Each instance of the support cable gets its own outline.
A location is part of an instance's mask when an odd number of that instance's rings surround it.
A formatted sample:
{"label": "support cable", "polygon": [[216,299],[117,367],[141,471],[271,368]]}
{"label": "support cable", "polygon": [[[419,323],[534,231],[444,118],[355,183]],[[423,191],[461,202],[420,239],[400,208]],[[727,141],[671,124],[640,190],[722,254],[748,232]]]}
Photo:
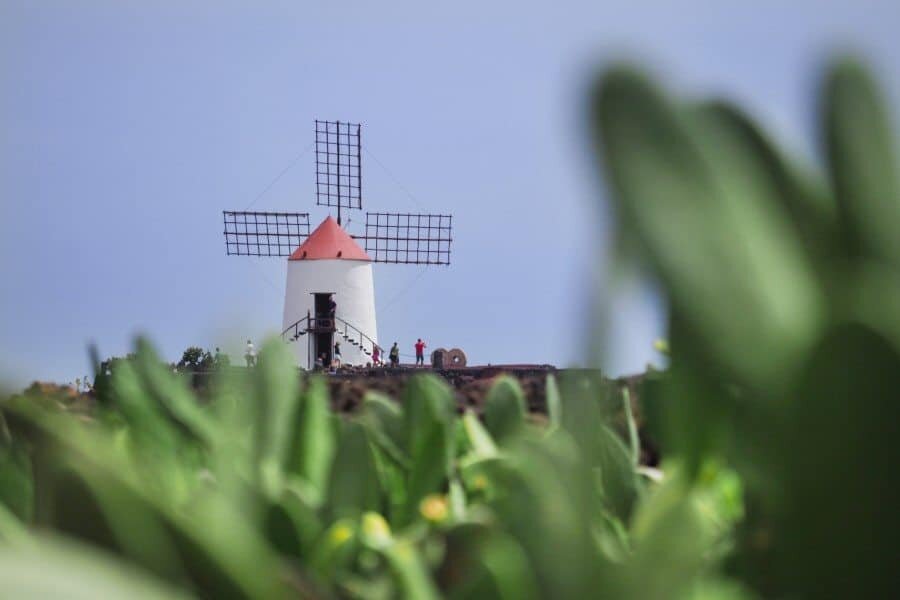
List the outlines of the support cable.
{"label": "support cable", "polygon": [[282,177],[298,163],[300,159],[304,156],[315,146],[315,142],[311,142],[308,146],[285,167],[254,199],[244,210],[247,211],[271,189]]}
{"label": "support cable", "polygon": [[426,264],[416,277],[406,286],[387,301],[387,303],[376,309],[379,312],[383,312],[395,303],[401,296],[407,292],[418,282],[428,269],[429,265]]}
{"label": "support cable", "polygon": [[419,209],[424,210],[424,208],[408,188],[406,188],[392,172],[369,150],[367,146],[362,146],[365,152],[390,178],[412,201]]}

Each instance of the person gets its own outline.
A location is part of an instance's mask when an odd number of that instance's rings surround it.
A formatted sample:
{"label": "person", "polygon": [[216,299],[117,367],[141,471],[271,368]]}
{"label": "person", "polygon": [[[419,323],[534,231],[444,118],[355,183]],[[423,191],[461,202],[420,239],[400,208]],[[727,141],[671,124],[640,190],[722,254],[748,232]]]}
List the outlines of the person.
{"label": "person", "polygon": [[335,318],[337,305],[333,297],[334,296],[329,296],[329,303],[328,308],[329,316],[332,320]]}
{"label": "person", "polygon": [[221,351],[219,347],[215,347],[214,366],[217,368],[222,368],[230,366],[230,361],[229,356]]}
{"label": "person", "polygon": [[373,345],[372,358],[372,366],[378,366],[381,362],[381,356],[380,347],[376,345]]}
{"label": "person", "polygon": [[416,365],[420,365],[424,366],[424,350],[426,345],[420,337],[415,345]]}
{"label": "person", "polygon": [[335,341],[334,348],[334,364],[340,367],[342,360],[341,362],[342,356],[341,358],[340,343]]}
{"label": "person", "polygon": [[397,342],[395,341],[389,353],[389,359],[392,367],[396,367],[399,366],[399,347]]}
{"label": "person", "polygon": [[324,369],[324,357],[325,357],[324,353],[322,354],[316,358],[315,363],[315,368],[318,372]]}
{"label": "person", "polygon": [[248,338],[245,353],[245,359],[247,367],[251,367],[256,365],[256,353],[255,348],[251,340]]}

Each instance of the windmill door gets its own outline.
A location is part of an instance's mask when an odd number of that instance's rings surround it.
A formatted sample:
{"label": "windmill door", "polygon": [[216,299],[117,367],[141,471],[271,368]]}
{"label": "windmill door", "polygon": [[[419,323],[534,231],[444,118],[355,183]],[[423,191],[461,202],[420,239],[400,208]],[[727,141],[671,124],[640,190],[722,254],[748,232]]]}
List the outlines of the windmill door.
{"label": "windmill door", "polygon": [[334,316],[331,312],[331,303],[334,293],[326,292],[324,293],[314,293],[314,303],[315,325],[313,328],[313,345],[315,352],[315,357],[319,357],[324,355],[324,364],[328,367],[333,359],[333,334],[335,329]]}

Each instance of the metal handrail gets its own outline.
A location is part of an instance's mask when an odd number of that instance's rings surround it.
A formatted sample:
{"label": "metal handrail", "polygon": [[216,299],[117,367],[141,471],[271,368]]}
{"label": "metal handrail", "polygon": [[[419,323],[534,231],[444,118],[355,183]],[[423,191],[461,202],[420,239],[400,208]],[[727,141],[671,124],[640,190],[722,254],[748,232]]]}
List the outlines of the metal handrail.
{"label": "metal handrail", "polygon": [[[283,340],[288,332],[293,331],[293,338],[299,337],[299,326],[301,323],[308,322],[311,317],[307,316],[302,318],[286,328],[286,329],[280,333]],[[308,324],[304,330],[304,334],[309,329]]]}
{"label": "metal handrail", "polygon": [[345,320],[339,317],[335,316],[334,319],[335,321],[339,321],[345,325],[344,335],[346,335],[348,327],[355,331],[359,335],[360,339],[365,338],[373,347],[378,345],[377,343],[364,333],[360,329],[349,323]]}
{"label": "metal handrail", "polygon": [[[315,318],[307,315],[289,326],[281,333],[282,340],[290,332],[292,341],[299,337],[300,329],[300,325],[304,322],[308,324],[302,333],[306,333],[310,328],[309,321]],[[347,335],[349,328],[359,336],[360,340],[365,339],[373,346],[378,346],[376,342],[358,328],[340,317],[334,316],[333,321],[342,323],[345,326],[343,335]]]}

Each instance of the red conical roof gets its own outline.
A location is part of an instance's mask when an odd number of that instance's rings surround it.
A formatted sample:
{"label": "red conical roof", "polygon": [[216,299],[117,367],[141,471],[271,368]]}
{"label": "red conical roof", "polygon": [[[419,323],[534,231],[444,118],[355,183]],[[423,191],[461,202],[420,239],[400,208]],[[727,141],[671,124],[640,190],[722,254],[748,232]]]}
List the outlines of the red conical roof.
{"label": "red conical roof", "polygon": [[328,216],[290,256],[288,260],[310,260],[333,259],[372,261],[366,253],[332,217]]}

